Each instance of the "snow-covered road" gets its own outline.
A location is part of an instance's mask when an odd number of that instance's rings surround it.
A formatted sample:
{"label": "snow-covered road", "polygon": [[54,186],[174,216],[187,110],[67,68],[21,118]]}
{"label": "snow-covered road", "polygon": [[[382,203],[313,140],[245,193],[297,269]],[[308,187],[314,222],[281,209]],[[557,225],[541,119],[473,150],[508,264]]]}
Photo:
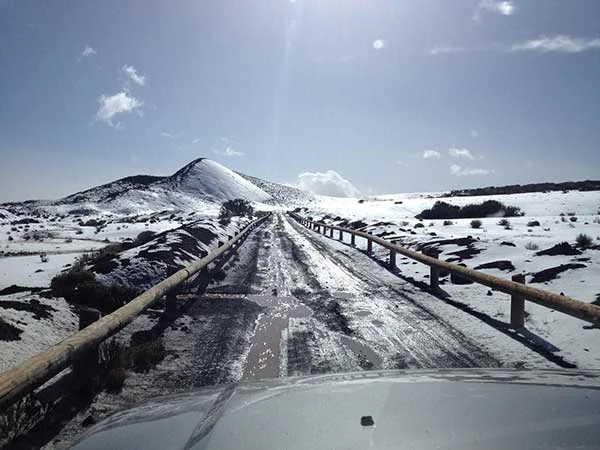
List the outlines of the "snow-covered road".
{"label": "snow-covered road", "polygon": [[515,367],[543,367],[554,366],[547,359],[506,334],[422,290],[388,271],[362,252],[303,228],[283,214],[275,214],[266,224],[255,231],[225,268],[226,278],[208,289],[212,293],[237,293],[244,302],[252,302],[260,307],[254,330],[230,329],[228,340],[242,332],[247,338],[247,347],[237,355],[230,354],[245,368],[238,375],[244,379],[383,368]]}

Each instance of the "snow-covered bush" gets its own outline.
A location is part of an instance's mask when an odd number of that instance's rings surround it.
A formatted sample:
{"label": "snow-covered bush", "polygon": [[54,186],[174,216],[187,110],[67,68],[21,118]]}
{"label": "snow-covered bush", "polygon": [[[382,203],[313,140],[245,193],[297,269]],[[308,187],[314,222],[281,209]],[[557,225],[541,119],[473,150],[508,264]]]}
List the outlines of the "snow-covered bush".
{"label": "snow-covered bush", "polygon": [[525,248],[529,250],[535,251],[539,250],[539,246],[536,244],[532,242],[529,242],[525,244]]}
{"label": "snow-covered bush", "polygon": [[587,248],[591,246],[593,242],[593,241],[592,237],[582,233],[577,236],[576,239],[577,246],[581,248]]}

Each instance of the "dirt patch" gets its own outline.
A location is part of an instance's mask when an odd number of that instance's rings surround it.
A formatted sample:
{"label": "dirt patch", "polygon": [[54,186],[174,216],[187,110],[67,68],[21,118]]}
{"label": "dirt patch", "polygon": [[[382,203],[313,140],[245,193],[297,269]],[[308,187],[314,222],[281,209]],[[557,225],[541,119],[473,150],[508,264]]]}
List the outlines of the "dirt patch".
{"label": "dirt patch", "polygon": [[12,285],[8,287],[1,290],[0,291],[0,296],[10,295],[12,294],[24,292],[29,292],[36,293],[48,288],[40,287],[27,287],[15,285]]}
{"label": "dirt patch", "polygon": [[505,260],[498,260],[500,261],[496,261],[479,265],[479,266],[474,267],[474,270],[487,269],[497,269],[502,270],[511,271],[515,270],[515,268],[511,261]]}
{"label": "dirt patch", "polygon": [[546,255],[548,256],[567,255],[565,256],[581,255],[581,251],[580,251],[573,247],[567,242],[562,242],[548,249],[540,251],[535,254],[537,256],[542,256]]}
{"label": "dirt patch", "polygon": [[13,341],[20,340],[20,334],[24,331],[6,322],[0,317],[0,341]]}
{"label": "dirt patch", "polygon": [[464,260],[465,259],[470,259],[483,251],[472,246],[470,246],[466,249],[457,251],[449,253],[449,255],[452,255]]}
{"label": "dirt patch", "polygon": [[565,264],[555,267],[543,270],[534,274],[533,278],[531,279],[530,283],[540,283],[556,279],[559,274],[568,270],[575,269],[584,268],[588,266],[581,264],[571,263],[569,264]]}
{"label": "dirt patch", "polygon": [[0,308],[11,309],[33,313],[35,319],[40,320],[43,318],[52,318],[52,312],[56,312],[57,310],[50,306],[32,300],[30,303],[25,302],[13,301],[0,301]]}
{"label": "dirt patch", "polygon": [[362,228],[367,226],[368,224],[361,220],[356,220],[358,221],[355,221],[348,223],[347,227],[353,229],[357,229]]}

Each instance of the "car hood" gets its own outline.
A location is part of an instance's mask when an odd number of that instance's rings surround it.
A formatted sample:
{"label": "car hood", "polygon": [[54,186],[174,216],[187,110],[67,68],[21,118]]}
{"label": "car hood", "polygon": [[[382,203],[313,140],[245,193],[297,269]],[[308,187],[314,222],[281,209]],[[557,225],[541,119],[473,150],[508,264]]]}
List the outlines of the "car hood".
{"label": "car hood", "polygon": [[164,398],[136,408],[118,413],[95,426],[73,444],[74,449],[228,449],[417,449],[596,448],[600,445],[600,372],[481,370],[379,371],[291,378],[213,387],[188,394]]}

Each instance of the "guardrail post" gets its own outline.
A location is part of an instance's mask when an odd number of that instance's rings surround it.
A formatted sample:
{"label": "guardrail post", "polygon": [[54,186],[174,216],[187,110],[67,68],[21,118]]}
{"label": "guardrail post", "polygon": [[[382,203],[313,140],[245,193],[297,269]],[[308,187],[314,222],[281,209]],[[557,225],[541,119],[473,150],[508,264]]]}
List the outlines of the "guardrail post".
{"label": "guardrail post", "polygon": [[369,255],[372,251],[372,240],[368,238],[367,239],[367,252]]}
{"label": "guardrail post", "polygon": [[333,234],[334,230],[332,226],[330,229],[330,233],[329,237],[332,238],[333,238]]}
{"label": "guardrail post", "polygon": [[339,240],[342,241],[343,241],[343,231],[341,230],[339,230]]}
{"label": "guardrail post", "polygon": [[[436,290],[439,288],[439,271],[438,267],[430,266],[430,285],[431,289]],[[428,256],[430,256],[433,258],[438,258],[438,254],[432,254]]]}
{"label": "guardrail post", "polygon": [[165,303],[164,315],[171,317],[176,315],[177,311],[177,293],[178,289],[174,288],[166,294]]}
{"label": "guardrail post", "polygon": [[351,234],[351,246],[355,246],[355,235],[353,234]]}
{"label": "guardrail post", "polygon": [[393,271],[394,270],[397,268],[396,261],[396,251],[394,250],[390,250],[390,263],[389,261],[390,267]]}
{"label": "guardrail post", "polygon": [[[511,327],[517,329],[525,327],[525,302],[524,298],[520,295],[513,294],[511,297],[511,313],[510,317],[511,321]],[[517,274],[512,276],[512,281],[518,283],[525,284],[525,274]]]}
{"label": "guardrail post", "polygon": [[[99,347],[95,347],[90,350],[78,361],[74,363],[73,368],[74,375],[78,382],[82,382],[84,388],[94,389],[95,377],[98,371],[99,355]],[[80,331],[95,322],[101,318],[101,312],[93,308],[83,307],[79,309],[79,329]]]}

